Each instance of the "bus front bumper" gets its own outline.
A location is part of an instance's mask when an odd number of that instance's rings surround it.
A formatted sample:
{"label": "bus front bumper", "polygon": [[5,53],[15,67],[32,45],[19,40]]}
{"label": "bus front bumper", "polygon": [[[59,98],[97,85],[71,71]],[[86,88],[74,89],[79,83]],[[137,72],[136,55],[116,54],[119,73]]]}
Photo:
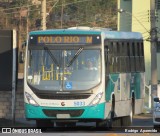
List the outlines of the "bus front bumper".
{"label": "bus front bumper", "polygon": [[50,119],[54,120],[61,119],[74,119],[78,120],[89,119],[104,119],[105,107],[105,103],[102,103],[95,106],[76,107],[63,107],[59,108],[57,107],[51,108],[53,107],[47,107],[35,106],[25,103],[25,117],[28,119]]}

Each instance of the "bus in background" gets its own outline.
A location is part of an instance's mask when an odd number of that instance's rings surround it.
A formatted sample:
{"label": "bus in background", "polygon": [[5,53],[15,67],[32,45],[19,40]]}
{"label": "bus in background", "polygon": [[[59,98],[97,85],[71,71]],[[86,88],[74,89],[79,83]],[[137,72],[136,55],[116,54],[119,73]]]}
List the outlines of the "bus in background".
{"label": "bus in background", "polygon": [[144,97],[144,56],[143,39],[141,34],[136,32],[125,32],[111,31],[103,28],[99,29],[86,27],[76,27],[74,28],[62,29],[35,31],[30,32],[26,48],[24,78],[25,117],[29,120],[36,120],[37,127],[71,126],[76,126],[76,122],[96,122],[96,127],[115,126],[126,126],[131,125],[133,114],[137,114],[142,113]]}

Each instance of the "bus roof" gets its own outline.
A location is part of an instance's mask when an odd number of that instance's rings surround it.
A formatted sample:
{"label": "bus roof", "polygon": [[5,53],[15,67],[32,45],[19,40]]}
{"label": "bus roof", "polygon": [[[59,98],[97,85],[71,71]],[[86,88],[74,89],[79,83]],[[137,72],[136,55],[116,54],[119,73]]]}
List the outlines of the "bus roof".
{"label": "bus roof", "polygon": [[104,32],[105,34],[105,39],[138,39],[136,40],[140,39],[143,40],[142,34],[138,32],[129,32],[115,31],[107,31],[109,32]]}
{"label": "bus roof", "polygon": [[82,27],[84,28],[80,27],[81,28],[77,27],[71,27],[73,28],[63,29],[54,29],[44,30],[32,31],[31,30],[30,35],[55,35],[53,34],[58,35],[65,35],[69,34],[74,35],[74,34],[81,35],[86,35],[90,34],[95,35],[99,35],[103,33],[106,40],[107,39],[143,39],[142,34],[138,32],[129,32],[115,31],[111,31],[111,29],[103,28],[98,28]]}

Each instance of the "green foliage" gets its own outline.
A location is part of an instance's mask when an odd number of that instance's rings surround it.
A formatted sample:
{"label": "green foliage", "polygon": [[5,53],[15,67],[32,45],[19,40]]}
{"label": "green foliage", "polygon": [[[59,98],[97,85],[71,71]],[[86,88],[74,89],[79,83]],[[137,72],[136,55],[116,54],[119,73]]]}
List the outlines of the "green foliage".
{"label": "green foliage", "polygon": [[[80,26],[101,27],[108,27],[116,29],[117,25],[116,23],[117,18],[117,14],[115,9],[117,8],[117,0],[61,0],[53,7],[55,3],[55,1],[51,1],[47,0],[47,12],[50,11],[50,12],[46,19],[47,21],[47,27],[48,29],[73,27],[74,26]],[[0,28],[15,28],[19,31],[21,25],[21,30],[23,33],[24,37],[26,37],[25,34],[26,34],[27,18],[28,17],[29,23],[28,22],[29,27],[29,31],[35,30],[41,28],[39,27],[41,16],[40,12],[41,10],[41,5],[34,5],[32,4],[32,0],[14,0],[10,3],[9,0],[7,0],[3,3],[7,5],[5,6],[0,6],[3,9],[0,11],[0,15],[4,17],[4,19],[1,19],[0,24]],[[20,9],[27,9],[29,14],[25,17],[20,17]],[[28,7],[27,5],[32,5]]]}
{"label": "green foliage", "polygon": [[[116,23],[117,15],[116,10],[115,10],[117,6],[116,2],[118,1],[114,0],[84,0],[82,3],[82,0],[61,0],[57,6],[54,9],[50,15],[50,21],[51,19],[53,21],[52,25],[51,23],[48,23],[47,28],[57,28],[57,25],[58,27],[58,28],[62,27],[60,25],[58,26],[58,23],[61,24],[61,20],[63,23],[62,28],[70,27],[78,25],[79,26],[101,27],[111,27],[115,29],[116,29]],[[62,8],[63,8],[63,12],[62,13]],[[63,7],[61,5],[63,4]]]}

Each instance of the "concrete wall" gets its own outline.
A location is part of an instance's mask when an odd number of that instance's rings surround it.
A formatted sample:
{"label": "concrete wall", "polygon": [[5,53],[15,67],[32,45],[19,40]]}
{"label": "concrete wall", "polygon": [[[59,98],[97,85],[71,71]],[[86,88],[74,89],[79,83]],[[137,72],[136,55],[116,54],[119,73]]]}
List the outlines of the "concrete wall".
{"label": "concrete wall", "polygon": [[[0,91],[0,118],[4,118],[11,119],[12,117],[12,100],[11,91]],[[24,118],[24,103],[23,88],[22,83],[20,84],[18,84],[16,94],[16,105],[15,118]]]}

